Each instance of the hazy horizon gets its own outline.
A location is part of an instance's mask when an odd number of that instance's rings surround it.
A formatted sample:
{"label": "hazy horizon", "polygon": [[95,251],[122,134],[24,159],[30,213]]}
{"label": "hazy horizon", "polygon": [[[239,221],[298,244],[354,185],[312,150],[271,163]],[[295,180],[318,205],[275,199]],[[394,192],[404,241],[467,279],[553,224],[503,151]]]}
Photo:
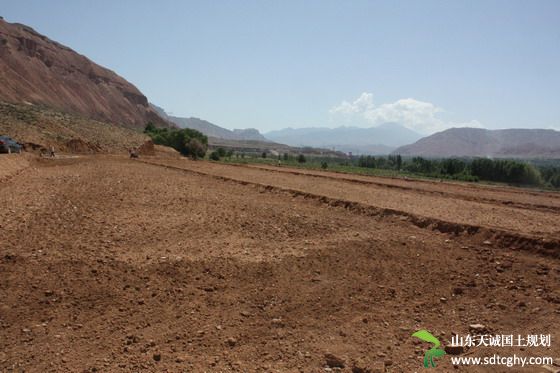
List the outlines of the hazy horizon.
{"label": "hazy horizon", "polygon": [[192,2],[166,1],[156,4],[147,1],[49,2],[19,0],[3,4],[1,14],[6,21],[23,23],[114,71],[138,87],[150,101],[175,116],[200,118],[227,128],[258,128],[262,133],[285,128],[353,126],[372,127],[389,122],[397,123],[424,135],[452,127],[517,128],[560,128],[560,107],[557,103],[556,87],[560,86],[560,49],[560,2],[551,1],[533,3],[516,1],[466,2],[359,1],[353,2],[318,1],[270,3],[258,2]]}

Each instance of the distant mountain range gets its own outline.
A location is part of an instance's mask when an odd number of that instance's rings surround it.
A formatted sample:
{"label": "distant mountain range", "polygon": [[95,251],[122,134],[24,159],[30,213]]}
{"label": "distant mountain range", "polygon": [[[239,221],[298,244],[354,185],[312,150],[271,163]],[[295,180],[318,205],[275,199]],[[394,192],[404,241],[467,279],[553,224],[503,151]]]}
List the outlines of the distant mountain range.
{"label": "distant mountain range", "polygon": [[202,119],[192,117],[188,118],[172,116],[167,114],[164,109],[151,103],[152,108],[157,111],[159,115],[165,118],[171,122],[182,128],[189,128],[197,130],[210,137],[229,140],[244,140],[267,141],[267,139],[256,129],[251,128],[247,129],[238,129],[230,130],[217,125]]}
{"label": "distant mountain range", "polygon": [[9,23],[0,18],[0,101],[12,103],[28,103],[42,105],[88,118],[129,127],[143,128],[147,122],[151,121],[158,125],[168,125],[149,105],[146,97],[133,85],[112,71],[96,64],[84,56],[40,34],[28,26],[16,23]]}
{"label": "distant mountain range", "polygon": [[409,156],[442,157],[501,157],[534,158],[560,158],[560,131],[541,129],[514,129],[492,130],[473,128],[452,128],[421,139],[412,144],[400,147],[393,153]]}
{"label": "distant mountain range", "polygon": [[349,127],[326,128],[322,127],[300,128],[296,129],[290,128],[265,133],[265,137],[273,141],[293,146],[306,146],[330,148],[347,152],[352,152],[356,154],[387,154],[394,150],[396,147],[414,142],[423,136],[401,125],[394,123],[387,123],[376,127],[367,128]]}

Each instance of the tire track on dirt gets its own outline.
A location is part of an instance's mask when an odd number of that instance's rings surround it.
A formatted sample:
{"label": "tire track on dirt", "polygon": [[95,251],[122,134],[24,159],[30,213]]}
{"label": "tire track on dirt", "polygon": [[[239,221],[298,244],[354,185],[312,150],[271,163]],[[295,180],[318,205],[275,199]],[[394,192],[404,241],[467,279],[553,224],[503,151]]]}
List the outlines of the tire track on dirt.
{"label": "tire track on dirt", "polygon": [[[475,191],[492,191],[497,188],[504,192],[541,197],[548,197],[560,200],[560,193],[542,190],[536,190],[528,188],[515,187],[507,185],[476,184],[456,181],[458,182],[453,183],[453,180],[445,180],[446,183]],[[302,169],[297,169],[287,166],[281,166],[277,168],[283,168],[296,171],[306,175],[308,174],[325,173],[333,173],[339,175],[344,175],[351,177],[376,178],[391,181],[403,181],[403,178],[394,176],[380,176],[354,173],[332,170],[327,170],[323,171],[319,170],[300,168]],[[411,178],[406,180],[408,181],[420,184],[435,185],[439,185],[441,183],[432,179]],[[272,169],[277,167],[273,165],[257,164],[244,164],[238,163],[234,165],[244,166],[257,169]],[[388,184],[386,181],[384,184]]]}
{"label": "tire track on dirt", "polygon": [[334,207],[344,208],[350,211],[368,216],[372,216],[384,218],[397,217],[418,227],[455,235],[464,234],[478,238],[481,242],[490,239],[499,247],[527,251],[555,258],[560,258],[560,239],[546,239],[495,228],[490,228],[476,225],[455,223],[431,217],[427,217],[399,210],[374,206],[359,202],[333,198],[326,196],[278,186],[213,174],[187,168],[142,160],[135,160],[150,165],[193,174],[201,175],[228,182],[232,182],[237,184],[256,187],[267,192],[284,193],[296,197],[301,197],[312,200]]}
{"label": "tire track on dirt", "polygon": [[315,173],[301,172],[291,169],[276,169],[268,167],[238,164],[227,164],[232,166],[263,170],[280,173],[306,176],[330,180],[341,181],[364,185],[373,185],[384,188],[402,190],[427,195],[433,195],[445,198],[459,199],[470,202],[480,202],[484,203],[523,209],[537,211],[560,213],[560,206],[554,206],[537,204],[525,203],[508,200],[500,200],[492,198],[478,197],[471,197],[455,193],[451,193],[440,191],[423,190],[405,186],[384,183],[371,180],[365,180],[348,177],[337,177]]}
{"label": "tire track on dirt", "polygon": [[[186,159],[166,160],[155,159],[159,162],[218,175],[250,181],[256,181],[267,184],[328,196],[333,198],[360,202],[369,205],[409,212],[417,215],[450,221],[462,224],[469,224],[502,230],[511,231],[538,237],[556,239],[560,238],[560,231],[557,223],[559,215],[553,213],[478,202],[471,202],[460,199],[443,198],[436,195],[429,195],[396,189],[389,189],[373,186],[350,183],[342,180],[320,179],[314,179],[305,175],[290,175],[251,168],[231,167],[226,164],[211,162],[192,162]],[[521,195],[519,201],[524,202],[548,204],[555,205],[547,197],[523,199]],[[481,191],[476,194],[485,197],[502,198],[501,190],[497,187],[494,192],[485,193]]]}
{"label": "tire track on dirt", "polygon": [[31,164],[28,157],[20,154],[2,154],[0,157],[0,184],[8,181],[16,177],[24,172],[30,168]]}

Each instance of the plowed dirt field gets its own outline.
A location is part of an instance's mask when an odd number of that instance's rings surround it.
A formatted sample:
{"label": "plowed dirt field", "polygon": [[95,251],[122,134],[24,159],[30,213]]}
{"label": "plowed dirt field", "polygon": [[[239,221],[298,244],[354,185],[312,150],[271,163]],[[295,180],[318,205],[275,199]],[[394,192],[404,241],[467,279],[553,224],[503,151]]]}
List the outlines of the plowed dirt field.
{"label": "plowed dirt field", "polygon": [[[423,355],[430,345],[410,336],[415,330],[426,329],[448,346],[453,333],[468,334],[470,324],[483,324],[488,334],[552,334],[552,347],[470,347],[463,356],[511,355],[560,357],[560,194],[467,184],[381,178],[263,166],[237,166],[198,161],[152,157],[132,160],[117,156],[88,156],[64,159],[26,159],[22,167],[12,166],[18,173],[1,177],[0,187],[0,371],[15,372],[406,372],[423,371]],[[448,355],[437,359],[437,372],[547,372],[539,366],[524,368],[453,366]]]}

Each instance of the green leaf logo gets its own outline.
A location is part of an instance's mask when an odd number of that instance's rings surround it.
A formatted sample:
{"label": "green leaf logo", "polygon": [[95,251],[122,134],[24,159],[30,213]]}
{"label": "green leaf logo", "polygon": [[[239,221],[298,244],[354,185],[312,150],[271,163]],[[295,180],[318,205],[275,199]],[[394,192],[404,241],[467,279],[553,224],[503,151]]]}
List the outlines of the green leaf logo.
{"label": "green leaf logo", "polygon": [[439,357],[443,356],[447,353],[444,350],[439,348],[441,345],[440,341],[429,332],[426,330],[420,330],[412,334],[412,336],[417,338],[423,341],[434,344],[433,347],[426,352],[424,358],[424,367],[426,368],[433,367],[437,367],[433,359]]}

